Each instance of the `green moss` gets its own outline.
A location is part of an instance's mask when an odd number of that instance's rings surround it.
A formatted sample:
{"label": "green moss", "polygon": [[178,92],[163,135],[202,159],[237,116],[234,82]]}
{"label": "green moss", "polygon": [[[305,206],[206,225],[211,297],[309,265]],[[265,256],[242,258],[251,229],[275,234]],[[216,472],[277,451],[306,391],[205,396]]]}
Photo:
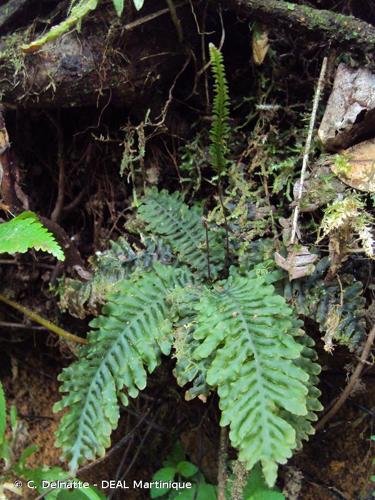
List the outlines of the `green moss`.
{"label": "green moss", "polygon": [[347,158],[343,155],[337,154],[334,160],[334,164],[337,174],[347,176],[350,172],[352,167]]}
{"label": "green moss", "polygon": [[23,41],[23,34],[14,33],[9,35],[5,38],[0,50],[0,61],[3,61],[7,63],[7,65],[11,65],[14,72],[14,76],[17,76],[20,72],[25,71],[25,56],[19,48]]}

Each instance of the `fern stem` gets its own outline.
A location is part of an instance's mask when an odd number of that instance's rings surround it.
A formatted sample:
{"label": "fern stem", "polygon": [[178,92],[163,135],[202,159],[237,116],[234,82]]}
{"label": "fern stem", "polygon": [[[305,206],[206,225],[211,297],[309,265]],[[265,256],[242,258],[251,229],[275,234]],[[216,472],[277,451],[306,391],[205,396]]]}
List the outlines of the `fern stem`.
{"label": "fern stem", "polygon": [[22,313],[29,318],[54,333],[61,337],[65,338],[67,340],[82,344],[87,344],[87,340],[70,333],[51,322],[42,317],[38,314],[12,300],[0,294],[0,301],[8,305]]}

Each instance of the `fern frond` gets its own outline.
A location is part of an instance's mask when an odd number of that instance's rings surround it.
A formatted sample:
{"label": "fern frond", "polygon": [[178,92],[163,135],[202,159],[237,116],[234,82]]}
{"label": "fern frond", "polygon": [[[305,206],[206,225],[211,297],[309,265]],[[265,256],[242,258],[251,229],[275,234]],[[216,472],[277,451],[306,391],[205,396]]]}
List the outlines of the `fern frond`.
{"label": "fern frond", "polygon": [[91,314],[97,316],[108,295],[114,288],[119,281],[129,278],[134,269],[149,269],[156,260],[168,265],[172,259],[171,250],[160,242],[155,242],[147,238],[144,243],[145,249],[134,249],[122,236],[117,241],[110,241],[110,248],[103,252],[98,252],[90,259],[92,278],[85,282],[69,278],[64,278],[56,289],[60,298],[59,303],[60,308],[64,311],[68,310],[70,314],[82,319]]}
{"label": "fern frond", "polygon": [[185,393],[185,400],[189,401],[197,397],[205,400],[211,390],[206,381],[208,368],[212,358],[207,358],[200,360],[194,359],[193,353],[201,343],[193,337],[196,326],[196,321],[194,305],[198,303],[200,298],[201,289],[197,287],[186,289],[179,289],[171,295],[171,311],[174,318],[176,318],[174,329],[174,341],[173,346],[174,352],[173,357],[177,360],[173,373],[180,387],[190,386]]}
{"label": "fern frond", "polygon": [[210,152],[211,164],[214,169],[219,175],[225,172],[227,164],[228,141],[230,132],[228,120],[229,120],[229,95],[224,63],[222,53],[211,43],[209,46],[211,67],[214,79],[214,96],[212,114],[212,123],[210,131],[210,137],[211,141]]}
{"label": "fern frond", "polygon": [[223,232],[208,232],[208,250],[206,243],[206,231],[202,222],[202,210],[197,204],[189,208],[183,201],[177,192],[170,194],[165,190],[159,191],[155,189],[150,189],[142,200],[137,213],[137,217],[146,224],[146,229],[150,233],[158,236],[176,252],[179,261],[190,266],[202,276],[208,277],[208,265],[210,265],[211,276],[216,276],[223,267],[225,256],[224,242],[225,238]]}
{"label": "fern frond", "polygon": [[295,319],[295,326],[290,332],[294,337],[295,341],[299,343],[303,348],[299,357],[293,360],[295,365],[301,368],[309,377],[307,384],[308,392],[306,402],[307,414],[303,416],[296,415],[290,412],[284,410],[282,413],[286,420],[292,425],[295,430],[296,434],[297,449],[302,448],[302,441],[306,440],[316,432],[311,423],[317,421],[317,417],[316,413],[322,411],[323,407],[319,400],[321,393],[317,386],[319,382],[318,376],[321,370],[320,365],[316,362],[318,357],[314,348],[315,342],[308,336],[307,336],[301,328],[302,321]]}
{"label": "fern frond", "polygon": [[320,331],[325,335],[327,350],[333,347],[333,341],[346,346],[351,350],[358,348],[366,334],[365,311],[365,299],[363,295],[363,286],[361,282],[355,281],[351,275],[342,275],[340,280],[334,279],[329,282],[324,282],[324,275],[329,266],[329,257],[324,257],[319,262],[313,274],[307,278],[296,280],[292,282],[286,281],[284,285],[284,297],[294,307],[298,314],[308,317],[318,323]]}
{"label": "fern frond", "polygon": [[207,383],[213,387],[217,387],[222,413],[221,426],[230,425],[230,438],[233,446],[239,448],[239,460],[245,462],[249,470],[260,460],[267,483],[272,486],[276,480],[278,464],[286,462],[298,444],[297,433],[291,422],[283,415],[283,411],[298,417],[308,417],[309,375],[295,362],[301,355],[304,347],[293,338],[293,312],[282,297],[275,293],[273,286],[266,284],[264,277],[232,276],[213,290],[207,290],[196,307],[198,315],[194,337],[202,342],[193,355],[198,360],[213,356],[213,360],[207,372]]}
{"label": "fern frond", "polygon": [[80,359],[64,370],[59,378],[63,383],[60,391],[66,394],[55,407],[55,412],[69,407],[70,411],[63,416],[57,435],[57,445],[62,448],[63,456],[69,458],[71,471],[74,472],[80,462],[104,455],[105,449],[110,445],[110,433],[117,425],[119,417],[119,397],[124,405],[128,404],[128,397],[135,397],[146,386],[147,372],[151,373],[159,363],[161,354],[169,354],[172,343],[172,325],[169,319],[167,297],[175,288],[187,286],[191,280],[191,274],[185,269],[155,264],[153,271],[145,274],[136,281],[126,280],[120,283],[103,310],[103,314],[91,322],[92,330],[88,336],[89,345],[81,351]]}
{"label": "fern frond", "polygon": [[35,213],[28,211],[21,214],[9,221],[0,224],[0,253],[22,253],[26,252],[31,248],[48,252],[60,260],[64,260],[64,253],[52,234],[42,225]]}

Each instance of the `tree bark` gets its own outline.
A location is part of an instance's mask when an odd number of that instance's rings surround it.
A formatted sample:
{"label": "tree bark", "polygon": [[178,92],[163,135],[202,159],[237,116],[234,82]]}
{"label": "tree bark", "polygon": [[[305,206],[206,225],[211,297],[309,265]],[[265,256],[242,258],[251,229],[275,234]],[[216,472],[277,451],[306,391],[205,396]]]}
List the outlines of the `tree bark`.
{"label": "tree bark", "polygon": [[[155,21],[134,22],[124,26],[114,15],[108,17],[105,12],[96,12],[84,21],[81,34],[74,30],[47,44],[34,54],[23,54],[20,47],[26,37],[23,33],[6,36],[0,39],[0,99],[5,107],[19,106],[30,107],[75,107],[97,105],[99,98],[103,95],[103,101],[129,108],[142,101],[158,107],[165,97],[163,89],[168,93],[168,85],[173,79],[186,58],[182,46],[177,43],[177,36],[167,8]],[[165,36],[161,36],[160,25],[165,29]]]}
{"label": "tree bark", "polygon": [[334,44],[361,48],[367,52],[373,52],[375,45],[375,27],[354,17],[335,13],[331,11],[317,9],[304,5],[299,5],[282,0],[228,0],[227,5],[235,10],[245,16],[254,16],[258,18],[266,24],[275,23],[299,30],[304,30],[317,35],[326,41],[330,41]]}

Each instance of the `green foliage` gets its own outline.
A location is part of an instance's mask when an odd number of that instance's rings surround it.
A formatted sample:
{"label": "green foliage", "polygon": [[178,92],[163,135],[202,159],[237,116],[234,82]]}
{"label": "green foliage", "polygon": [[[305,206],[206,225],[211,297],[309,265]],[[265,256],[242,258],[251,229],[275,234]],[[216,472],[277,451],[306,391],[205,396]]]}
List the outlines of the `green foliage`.
{"label": "green foliage", "polygon": [[88,346],[81,351],[79,360],[64,370],[60,376],[62,383],[62,392],[68,393],[55,407],[56,411],[69,407],[70,411],[63,416],[57,436],[57,444],[62,447],[64,455],[70,459],[71,470],[75,470],[79,462],[85,459],[93,459],[96,455],[103,456],[110,443],[110,433],[117,425],[119,414],[118,397],[124,405],[128,403],[128,397],[137,397],[139,390],[145,389],[147,377],[146,368],[150,374],[159,363],[161,354],[169,354],[172,344],[172,327],[171,320],[168,316],[168,296],[174,289],[188,285],[191,279],[190,273],[186,270],[155,264],[153,272],[146,273],[139,279],[122,281],[111,296],[101,316],[91,322],[92,331],[88,335]]}
{"label": "green foliage", "polygon": [[[34,468],[30,468],[27,464],[27,459],[33,455],[38,449],[36,445],[31,445],[23,450],[17,458],[15,455],[15,450],[19,433],[19,424],[17,414],[15,407],[11,407],[10,417],[11,431],[9,439],[5,436],[6,416],[6,404],[3,387],[0,381],[0,417],[1,421],[0,438],[0,459],[4,460],[5,466],[4,470],[0,474],[0,494],[1,498],[7,498],[5,491],[10,491],[22,496],[24,486],[17,487],[14,483],[15,479],[30,482],[28,487],[34,489],[39,493],[45,495],[46,500],[64,500],[66,493],[65,487],[55,488],[51,491],[42,482],[69,481],[69,477],[68,473],[59,467],[42,466]],[[105,497],[95,487],[82,488],[78,487],[68,496],[72,500],[101,500]]]}
{"label": "green foliage", "polygon": [[221,426],[230,425],[230,437],[232,445],[239,449],[239,458],[250,469],[260,460],[268,485],[274,484],[277,474],[277,464],[286,462],[298,444],[296,429],[285,415],[310,418],[306,401],[309,390],[309,374],[298,365],[304,347],[293,338],[293,322],[292,311],[281,297],[274,293],[274,288],[266,283],[264,278],[251,274],[245,277],[233,275],[226,282],[222,282],[213,290],[205,290],[197,307],[197,327],[193,336],[202,343],[193,354],[196,359],[203,359],[215,354],[207,374],[207,383],[213,387],[217,387],[222,414]]}
{"label": "green foliage", "polygon": [[[317,242],[320,242],[324,237],[328,236],[332,239],[341,239],[340,246],[344,244],[347,247],[355,248],[356,241],[355,236],[359,239],[363,250],[368,258],[375,259],[375,241],[372,232],[372,228],[374,220],[373,216],[365,210],[364,202],[356,195],[347,195],[344,199],[335,201],[325,209],[323,218],[320,225]],[[345,253],[346,248],[343,248],[339,253]]]}
{"label": "green foliage", "polygon": [[40,222],[36,214],[28,211],[21,214],[9,221],[0,224],[0,253],[23,253],[27,251],[31,248],[48,252],[60,260],[64,260],[64,254],[61,248],[55,240],[53,236]]}
{"label": "green foliage", "polygon": [[291,282],[284,282],[284,296],[293,306],[300,315],[308,317],[318,323],[320,330],[324,335],[326,349],[331,350],[334,342],[344,345],[354,350],[359,346],[365,335],[366,330],[365,315],[365,299],[363,295],[363,287],[361,282],[355,281],[351,275],[342,275],[340,281],[336,278],[328,282],[324,281],[324,275],[329,265],[329,259],[326,257],[320,260],[311,276]]}
{"label": "green foliage", "polygon": [[353,351],[360,347],[366,332],[365,309],[365,299],[363,295],[363,286],[361,282],[355,280],[351,274],[344,274],[329,281],[325,281],[325,276],[330,264],[329,257],[322,257],[317,264],[313,273],[308,277],[294,280],[290,282],[285,272],[277,269],[273,257],[275,249],[275,242],[270,239],[261,239],[250,243],[249,252],[240,259],[240,268],[243,273],[247,269],[262,268],[268,272],[271,280],[280,293],[293,308],[300,317],[306,317],[318,323],[320,331],[323,335],[327,351],[336,342],[347,347]]}
{"label": "green foliage", "polygon": [[255,466],[251,472],[245,487],[243,491],[243,500],[285,500],[285,496],[281,493],[275,489],[270,489],[264,480],[260,466]]}
{"label": "green foliage", "polygon": [[89,280],[84,282],[70,278],[62,279],[57,289],[60,299],[60,307],[63,311],[68,310],[72,315],[82,319],[88,315],[98,315],[100,308],[106,300],[108,295],[115,287],[118,282],[129,277],[136,268],[140,271],[151,267],[156,260],[165,263],[170,263],[172,258],[170,248],[163,245],[161,241],[155,242],[149,238],[144,241],[142,249],[130,245],[125,238],[121,237],[114,241],[110,241],[110,248],[103,252],[98,252],[89,261],[91,265],[92,276]]}
{"label": "green foliage", "polygon": [[207,277],[210,271],[210,276],[216,276],[223,267],[225,238],[223,231],[216,232],[206,231],[202,219],[203,215],[201,207],[196,204],[189,208],[183,201],[179,193],[169,194],[165,189],[159,192],[155,189],[150,189],[141,201],[138,209],[137,218],[145,224],[146,231],[161,238],[164,243],[171,246],[179,261],[190,266],[203,277]]}
{"label": "green foliage", "polygon": [[228,141],[230,133],[229,124],[229,98],[228,87],[222,53],[212,44],[209,45],[211,67],[214,79],[214,95],[212,115],[212,123],[210,133],[211,144],[210,151],[211,164],[217,174],[221,175],[225,174],[227,163]]}
{"label": "green foliage", "polygon": [[[57,25],[54,26],[45,34],[28,44],[22,45],[22,50],[27,53],[37,51],[48,42],[55,40],[74,27],[79,26],[82,21],[87,15],[98,7],[100,0],[73,0],[68,14],[67,18]],[[124,6],[124,0],[112,0],[113,6],[115,8],[116,12],[119,17],[122,15]],[[143,7],[144,0],[132,0],[137,10],[139,10]]]}
{"label": "green foliage", "polygon": [[193,464],[186,459],[185,453],[180,444],[176,443],[175,447],[163,463],[163,467],[156,471],[152,478],[152,481],[165,482],[190,482],[192,487],[179,490],[166,485],[152,488],[150,494],[151,498],[159,498],[173,500],[177,498],[183,500],[216,500],[216,487],[207,483],[201,471]]}
{"label": "green foliage", "polygon": [[[292,309],[269,283],[279,278],[279,274],[270,272],[260,264],[242,276],[234,270],[226,281],[221,281],[213,288],[207,279],[205,250],[201,246],[206,236],[201,220],[202,213],[198,204],[189,208],[176,193],[171,195],[164,191],[149,190],[141,201],[134,227],[141,231],[156,235],[173,249],[177,257],[174,267],[156,262],[149,270],[143,264],[134,270],[128,279],[117,282],[100,316],[92,322],[87,345],[80,350],[79,359],[60,374],[64,396],[55,410],[70,409],[62,418],[56,441],[74,471],[83,460],[103,456],[110,443],[110,433],[117,425],[119,414],[119,400],[127,406],[129,397],[135,397],[147,384],[147,372],[151,373],[159,363],[161,354],[169,355],[173,346],[176,362],[174,373],[180,385],[188,384],[187,400],[199,396],[204,400],[213,389],[218,391],[222,413],[222,425],[230,425],[230,439],[249,469],[260,460],[268,485],[275,482],[278,463],[284,463],[291,454],[313,431],[311,424],[321,406],[317,400],[319,392],[314,386],[319,368],[315,363],[313,343],[302,331]],[[208,234],[211,266],[217,274],[220,265],[219,254],[224,261],[224,253],[217,233]],[[192,273],[180,263],[188,263],[195,272],[194,285]]]}

